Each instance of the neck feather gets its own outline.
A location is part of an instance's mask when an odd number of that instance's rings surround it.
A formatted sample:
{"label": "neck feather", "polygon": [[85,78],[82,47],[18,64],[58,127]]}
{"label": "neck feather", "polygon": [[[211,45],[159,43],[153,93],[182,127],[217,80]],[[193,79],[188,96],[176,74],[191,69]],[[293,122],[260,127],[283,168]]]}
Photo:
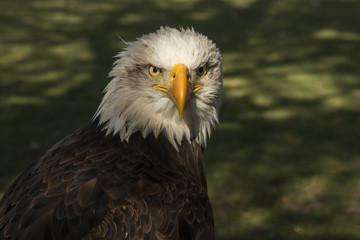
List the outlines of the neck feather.
{"label": "neck feather", "polygon": [[194,139],[203,147],[205,147],[207,138],[210,136],[212,129],[218,121],[218,107],[202,103],[199,99],[189,102],[184,112],[183,116],[180,120],[176,107],[169,98],[162,97],[149,100],[149,97],[140,97],[141,93],[136,94],[128,89],[123,89],[120,94],[116,92],[120,89],[112,87],[117,80],[113,79],[105,89],[106,93],[94,117],[99,119],[99,125],[102,125],[107,135],[112,134],[114,135],[119,134],[122,141],[129,141],[131,135],[136,132],[140,132],[144,138],[151,133],[157,138],[160,133],[164,135],[177,151],[184,138],[189,142]]}

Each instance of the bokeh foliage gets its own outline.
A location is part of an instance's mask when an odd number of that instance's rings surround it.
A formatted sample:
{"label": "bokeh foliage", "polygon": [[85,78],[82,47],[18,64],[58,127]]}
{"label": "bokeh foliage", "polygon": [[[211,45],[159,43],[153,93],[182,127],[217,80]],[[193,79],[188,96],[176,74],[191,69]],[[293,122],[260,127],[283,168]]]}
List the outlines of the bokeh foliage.
{"label": "bokeh foliage", "polygon": [[137,0],[133,1],[57,0],[14,0],[0,1],[0,193],[4,191],[25,167],[37,158],[55,142],[91,119],[102,97],[101,92],[108,82],[107,75],[111,68],[113,57],[123,46],[117,34],[128,42],[143,34],[156,30],[160,25],[179,26],[192,26],[215,41],[223,54],[224,78],[223,105],[221,111],[221,124],[213,134],[206,151],[209,191],[215,213],[217,238],[225,240],[236,239],[326,239],[347,240],[360,238],[360,29],[360,0],[239,0],[207,1],[203,0],[153,1]]}

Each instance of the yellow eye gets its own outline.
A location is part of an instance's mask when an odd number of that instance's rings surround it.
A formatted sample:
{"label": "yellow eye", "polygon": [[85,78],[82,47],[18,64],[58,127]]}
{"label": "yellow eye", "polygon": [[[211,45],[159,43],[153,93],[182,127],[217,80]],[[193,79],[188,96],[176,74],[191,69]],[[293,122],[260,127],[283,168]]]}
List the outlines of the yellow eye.
{"label": "yellow eye", "polygon": [[150,65],[149,68],[149,73],[152,77],[156,77],[160,76],[162,72],[160,68]]}
{"label": "yellow eye", "polygon": [[207,69],[206,65],[202,66],[197,69],[197,74],[202,77],[204,77],[207,73]]}

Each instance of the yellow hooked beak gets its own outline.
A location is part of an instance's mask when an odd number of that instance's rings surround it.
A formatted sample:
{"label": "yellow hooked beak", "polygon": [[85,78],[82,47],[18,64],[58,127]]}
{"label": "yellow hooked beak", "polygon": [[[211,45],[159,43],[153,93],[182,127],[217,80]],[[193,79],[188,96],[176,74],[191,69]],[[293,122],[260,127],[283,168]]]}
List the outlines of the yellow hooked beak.
{"label": "yellow hooked beak", "polygon": [[177,105],[180,117],[182,117],[184,109],[186,104],[189,86],[190,82],[189,71],[187,67],[183,64],[176,64],[173,68],[172,70],[169,91],[170,95],[176,103]]}
{"label": "yellow hooked beak", "polygon": [[190,86],[190,79],[189,70],[186,65],[182,64],[176,64],[172,69],[170,80],[168,83],[158,85],[154,85],[153,88],[156,89],[163,91],[169,94],[170,98],[176,103],[180,117],[182,117],[184,111],[188,96],[188,94]]}

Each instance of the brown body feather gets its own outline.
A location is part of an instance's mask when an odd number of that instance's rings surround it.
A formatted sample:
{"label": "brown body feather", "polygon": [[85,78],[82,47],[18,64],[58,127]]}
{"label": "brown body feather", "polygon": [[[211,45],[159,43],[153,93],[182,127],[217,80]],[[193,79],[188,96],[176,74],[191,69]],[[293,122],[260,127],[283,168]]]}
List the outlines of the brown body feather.
{"label": "brown body feather", "polygon": [[213,215],[207,193],[204,163],[201,147],[194,141],[183,140],[178,153],[165,137],[161,135],[156,139],[151,134],[145,139],[138,133],[133,134],[128,142],[122,142],[118,136],[105,136],[95,121],[86,125],[56,144],[40,159],[32,164],[12,185],[4,195],[0,203],[0,239],[137,239],[202,239],[210,240],[214,238]]}

